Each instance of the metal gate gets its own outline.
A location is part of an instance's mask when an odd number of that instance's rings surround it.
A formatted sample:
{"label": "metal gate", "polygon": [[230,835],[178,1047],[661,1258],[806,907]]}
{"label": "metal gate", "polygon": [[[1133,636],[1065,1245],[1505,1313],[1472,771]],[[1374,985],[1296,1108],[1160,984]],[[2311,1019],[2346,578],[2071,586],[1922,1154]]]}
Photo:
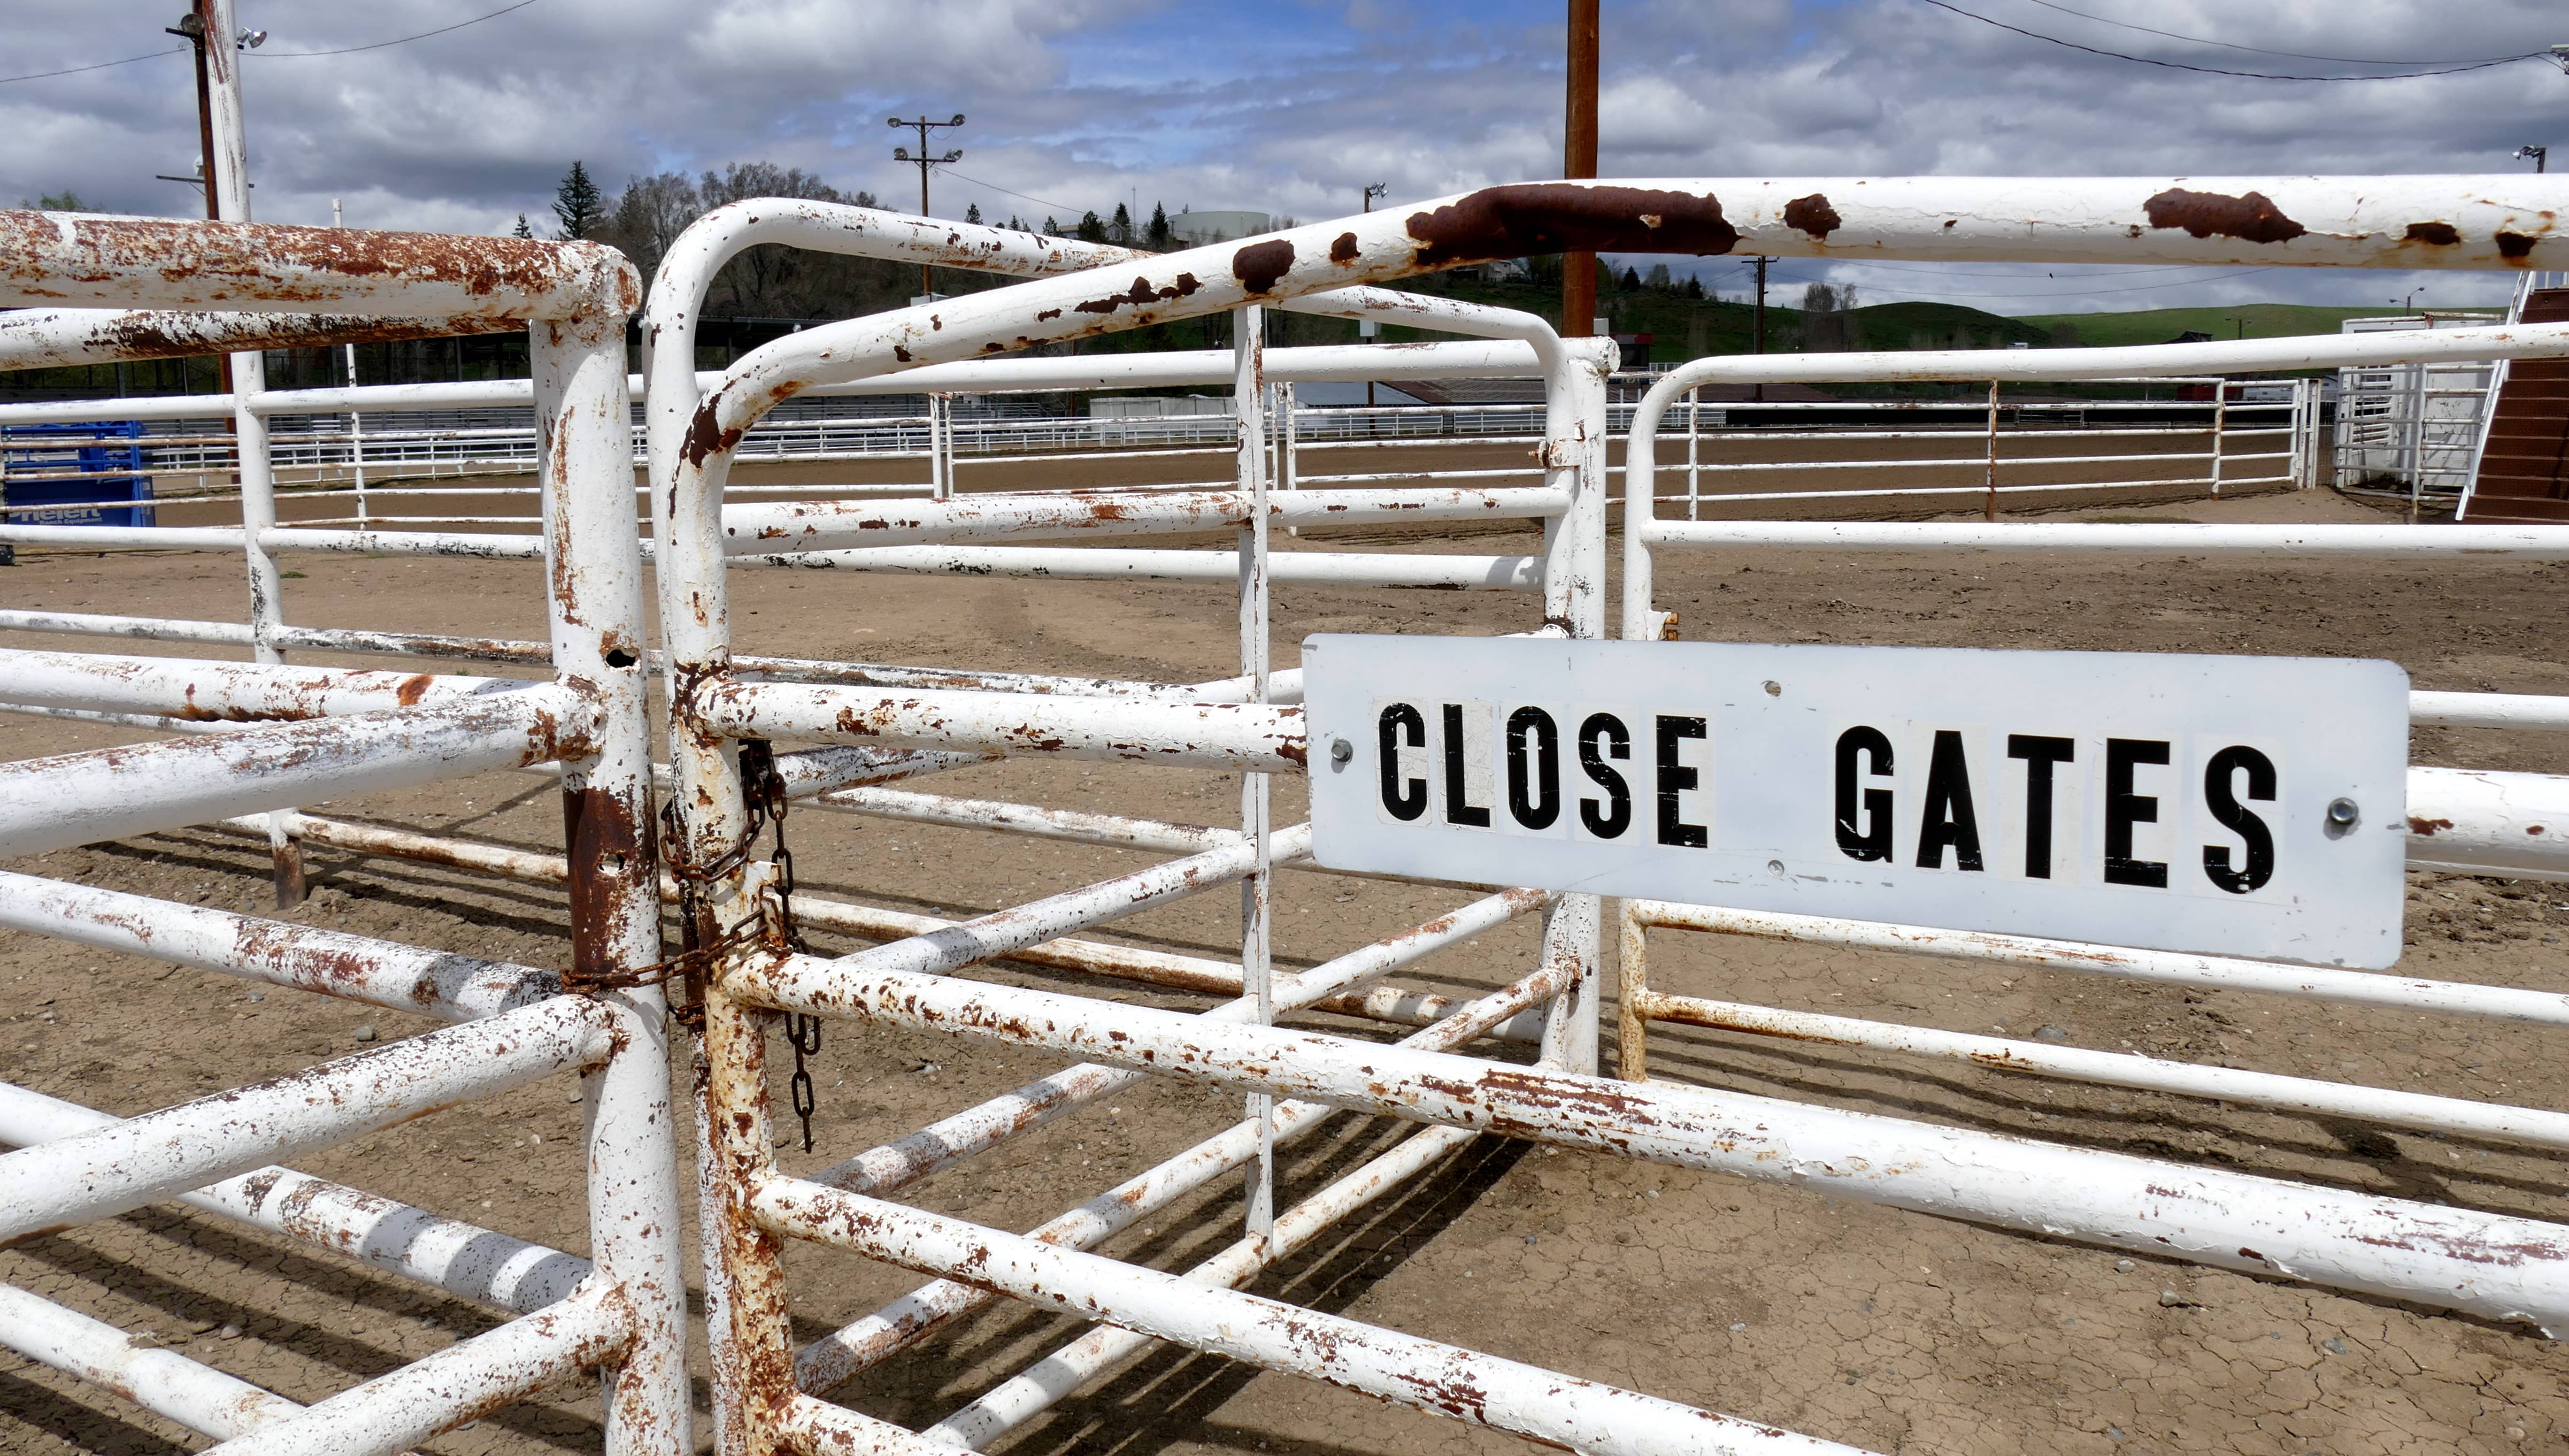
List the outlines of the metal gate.
{"label": "metal gate", "polygon": [[[1627,905],[1624,1078],[1598,1075],[1603,903],[1493,885],[1461,910],[1289,975],[1270,955],[1281,879],[1310,864],[1307,831],[1273,823],[1273,777],[1306,772],[1298,674],[1270,662],[1270,586],[1286,568],[1346,584],[1415,584],[1423,568],[1395,552],[1272,550],[1277,527],[1537,520],[1542,551],[1442,569],[1542,595],[1527,636],[1607,634],[1606,343],[1557,337],[1540,319],[1375,287],[1411,272],[1553,249],[1797,253],[1864,244],[1890,255],[2043,261],[2299,262],[2413,266],[2398,238],[2424,217],[2469,240],[2514,235],[2522,179],[2045,182],[2047,217],[2027,219],[2004,179],[1529,184],[1161,256],[799,200],[736,203],[682,236],[651,292],[646,420],[660,651],[647,651],[630,503],[621,327],[636,281],[608,253],[580,246],[300,229],[0,214],[12,276],[63,305],[294,311],[24,318],[0,342],[93,359],[279,340],[522,318],[536,341],[551,641],[522,644],[287,627],[274,593],[276,549],[525,550],[468,537],[243,528],[202,537],[244,550],[254,588],[248,626],[59,617],[62,629],[250,642],[259,664],[10,652],[5,698],[62,713],[306,720],[0,768],[0,849],[16,854],[239,815],[271,816],[283,863],[298,837],[568,883],[574,965],[558,975],[16,876],[0,884],[0,922],[345,995],[440,1008],[463,1024],[289,1079],[121,1123],[7,1094],[0,1233],[25,1234],[182,1194],[535,1313],[301,1413],[217,1373],[9,1291],[0,1338],[254,1449],[392,1451],[591,1364],[614,1369],[611,1449],[686,1451],[665,1027],[681,1027],[692,1059],[717,1450],[925,1451],[984,1445],[1155,1339],[1561,1446],[1609,1453],[1849,1448],[1241,1291],[1238,1286],[1484,1133],[1747,1177],[2551,1326],[2569,1305],[2556,1226],[1642,1079],[1652,1019],[1853,1038],[1938,1056],[2026,1053],[1651,991],[1642,973],[1648,925],[1811,936],[2550,1021],[2556,996],[2296,966],[1646,904]],[[749,428],[796,393],[910,372],[910,388],[1099,376],[1098,360],[984,357],[1214,310],[1238,312],[1236,486],[1227,490],[725,502],[726,471]],[[1713,544],[1840,549],[2569,553],[2564,534],[2535,528],[1906,527],[1655,521],[1654,434],[1671,401],[1706,379],[2082,378],[2569,353],[2569,326],[2117,350],[1707,361],[1663,378],[1638,411],[1626,475],[1623,636],[1666,634],[1650,592],[1652,551]],[[1088,576],[1228,573],[1239,585],[1240,673],[1218,682],[1169,684],[767,657],[737,650],[725,579],[732,565]],[[265,1165],[433,1106],[575,1066],[589,1069],[593,1270],[408,1209],[399,1252],[364,1240],[383,1206]],[[1486,366],[1495,350],[1541,369],[1547,392],[1538,484],[1386,483],[1281,490],[1260,408],[1270,382]],[[784,826],[814,806],[1166,852],[1154,867],[959,922],[899,915],[796,893]],[[1066,1068],[805,1178],[778,1169],[767,1060],[777,1032],[803,1051],[821,1023],[855,1021],[1047,1051]],[[904,1188],[1152,1076],[1243,1095],[1238,1124],[1024,1234],[912,1207]],[[724,260],[762,242],[984,267],[1028,282],[793,334],[707,380],[691,369],[694,308]],[[1102,1325],[918,1433],[859,1414],[819,1393],[997,1297]],[[545,761],[562,765],[569,831],[559,860],[336,823],[294,809],[363,789]],[[890,787],[998,756],[1239,773],[1241,826],[1221,830]],[[2556,1114],[2047,1049],[2039,1070],[2557,1143]],[[2560,874],[2560,778],[2416,773],[2410,803],[2448,821],[2414,859],[2516,874]],[[799,1349],[787,1320],[784,1240],[824,1243],[919,1273],[930,1283]],[[1248,1180],[1241,1242],[1183,1275],[1090,1252],[1153,1211],[1230,1177]],[[1383,983],[1422,955],[1539,913],[1543,948],[1498,990],[1458,1005]],[[1191,958],[1064,938],[1185,896],[1238,891],[1238,959]],[[1275,1149],[1344,1110],[1424,1126],[1293,1207],[1275,1206]],[[960,973],[1007,955],[1228,995],[1202,1016],[998,983]],[[1498,343],[1265,352],[1263,307],[1396,318]],[[275,658],[297,644],[550,662],[543,683],[286,668]],[[2412,705],[2420,721],[2569,723],[2561,701],[2447,693]],[[656,670],[667,688],[668,832],[656,837],[643,685]],[[1403,1028],[1396,1045],[1277,1024],[1315,1006]],[[803,948],[804,925],[888,938],[848,957]],[[8,527],[8,540],[139,545],[86,528]],[[1081,546],[1212,533],[1233,543],[1214,550]],[[2454,243],[2451,266],[2502,262],[2495,240]],[[510,1250],[500,1267],[437,1261],[461,1246]],[[681,946],[658,943],[662,898],[678,905]]]}

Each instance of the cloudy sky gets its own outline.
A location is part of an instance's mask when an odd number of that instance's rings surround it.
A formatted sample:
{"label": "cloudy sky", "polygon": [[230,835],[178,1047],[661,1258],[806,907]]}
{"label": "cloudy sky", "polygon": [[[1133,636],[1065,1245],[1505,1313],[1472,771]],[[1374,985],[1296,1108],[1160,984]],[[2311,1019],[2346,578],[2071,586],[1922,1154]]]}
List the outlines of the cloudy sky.
{"label": "cloudy sky", "polygon": [[[632,174],[761,159],[808,169],[842,187],[915,198],[917,173],[891,160],[890,114],[967,115],[962,160],[934,180],[935,212],[1063,217],[1122,201],[1267,210],[1312,220],[1355,210],[1363,183],[1387,182],[1393,202],[1560,172],[1562,7],[1558,0],[536,0],[494,15],[512,0],[238,0],[241,23],[271,35],[243,65],[256,209],[262,220],[326,222],[336,196],[354,225],[501,232],[523,211],[543,222],[555,180],[578,158],[610,192]],[[2357,81],[2258,80],[2180,67],[2330,78],[2440,70],[2569,43],[2569,9],[2540,0],[1605,0],[1602,173],[1612,177],[2515,172],[2518,144],[2569,143],[2569,76],[2543,58],[2436,76]],[[183,1],[15,0],[4,69],[11,77],[151,57],[67,74],[0,81],[0,200],[73,189],[94,208],[184,216],[200,205],[191,186],[154,179],[194,170],[191,71],[163,30]],[[2502,300],[2508,280],[2476,274],[2067,269],[1778,263],[1778,281],[1852,280],[1868,302],[1926,296],[2012,313],[2276,300],[2370,304],[2420,289],[2424,304]],[[1718,291],[1738,296],[1744,263],[1682,259]],[[2118,59],[2014,33],[1988,21],[2153,62]]]}

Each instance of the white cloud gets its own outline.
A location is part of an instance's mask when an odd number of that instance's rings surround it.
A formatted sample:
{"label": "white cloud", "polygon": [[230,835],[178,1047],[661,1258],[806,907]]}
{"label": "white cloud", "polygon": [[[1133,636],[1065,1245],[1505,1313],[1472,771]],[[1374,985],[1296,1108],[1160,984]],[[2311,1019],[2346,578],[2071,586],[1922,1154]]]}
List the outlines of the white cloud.
{"label": "white cloud", "polygon": [[[575,157],[610,190],[629,174],[767,159],[891,197],[911,195],[916,174],[890,159],[889,113],[968,114],[962,163],[937,184],[938,211],[1070,215],[1122,201],[1257,207],[1316,219],[1352,209],[1364,182],[1387,182],[1396,201],[1559,172],[1561,12],[1548,0],[1281,0],[1218,6],[1118,0],[552,0],[413,44],[316,59],[282,53],[358,46],[473,18],[496,0],[345,6],[241,0],[242,20],[273,35],[244,65],[260,216],[323,222],[336,195],[361,224],[501,231],[522,211],[542,219],[555,180]],[[1617,0],[1606,7],[1603,170],[1637,176],[2510,172],[2515,145],[2558,138],[2569,80],[2540,60],[2444,78],[2341,84],[2246,81],[2138,65],[2032,41],[1911,0]],[[0,200],[73,187],[98,205],[185,216],[194,194],[152,175],[193,169],[193,112],[184,55],[0,88]],[[2565,36],[2540,0],[2278,0],[2250,8],[2210,0],[2079,0],[2072,8],[2236,45],[2402,60],[2465,59],[2538,50]],[[174,44],[140,7],[19,0],[9,69],[34,72],[139,54]],[[2025,0],[1960,0],[1990,17],[2100,48],[2205,66],[2315,74],[2362,69],[2197,45],[2078,18]],[[2390,295],[2392,279],[2279,270],[2177,290],[2096,296],[2110,306],[2256,296]],[[1929,278],[1954,294],[2004,292],[2006,277]],[[2431,278],[2448,295],[2503,282]],[[1865,277],[1869,297],[1894,296],[1886,273]]]}

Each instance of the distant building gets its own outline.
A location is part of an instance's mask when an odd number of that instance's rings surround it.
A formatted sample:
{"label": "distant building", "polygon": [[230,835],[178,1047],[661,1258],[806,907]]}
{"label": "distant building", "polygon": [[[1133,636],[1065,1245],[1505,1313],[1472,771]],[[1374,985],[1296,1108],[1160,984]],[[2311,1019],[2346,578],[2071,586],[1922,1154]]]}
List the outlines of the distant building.
{"label": "distant building", "polygon": [[1261,234],[1275,229],[1272,214],[1260,211],[1236,209],[1218,209],[1202,212],[1184,210],[1168,217],[1172,233],[1178,239],[1188,244],[1201,245]]}
{"label": "distant building", "polygon": [[2181,344],[2212,342],[2212,336],[2206,332],[2195,330],[2182,331],[2175,339],[2168,341]]}

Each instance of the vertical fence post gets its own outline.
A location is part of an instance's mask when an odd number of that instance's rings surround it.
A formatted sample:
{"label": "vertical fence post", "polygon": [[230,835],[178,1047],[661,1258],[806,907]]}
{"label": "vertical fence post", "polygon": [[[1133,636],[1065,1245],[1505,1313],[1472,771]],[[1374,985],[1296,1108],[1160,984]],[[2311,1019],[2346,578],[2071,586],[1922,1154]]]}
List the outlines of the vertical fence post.
{"label": "vertical fence post", "polygon": [[[1269,692],[1270,624],[1267,427],[1263,362],[1263,310],[1251,305],[1235,313],[1235,408],[1237,415],[1239,489],[1250,501],[1249,523],[1238,533],[1240,664],[1249,681],[1248,702],[1265,703]],[[1242,958],[1244,983],[1257,1025],[1273,1024],[1275,1013],[1272,979],[1273,876],[1271,861],[1271,779],[1265,772],[1243,774],[1242,829],[1256,855],[1254,872],[1242,882]],[[1248,1094],[1246,1116],[1261,1123],[1259,1155],[1246,1192],[1246,1231],[1253,1238],[1266,1238],[1274,1228],[1274,1096],[1266,1093]]]}
{"label": "vertical fence post", "polygon": [[931,498],[939,501],[950,500],[952,487],[949,442],[949,421],[950,397],[940,392],[927,395]]}
{"label": "vertical fence post", "polygon": [[[1608,376],[1616,361],[1611,339],[1580,339],[1555,343],[1544,357],[1547,365],[1544,459],[1546,486],[1569,493],[1572,502],[1564,516],[1546,522],[1544,600],[1547,622],[1579,640],[1604,637],[1607,518],[1610,475],[1607,462]],[[1541,1046],[1543,1064],[1592,1075],[1598,1068],[1603,899],[1591,894],[1565,894],[1545,919],[1541,950],[1546,963],[1566,970],[1565,988],[1547,1008]],[[1649,509],[1638,501],[1628,503],[1628,512]]]}
{"label": "vertical fence post", "polygon": [[2210,494],[2217,497],[2221,494],[2225,464],[2227,412],[2230,384],[2226,378],[2216,378],[2213,382],[2215,405],[2213,417],[2210,471]]}
{"label": "vertical fence post", "polygon": [[1996,522],[1998,501],[1997,474],[2000,416],[2000,382],[1993,380],[1989,386],[1987,409],[1987,458],[1985,483],[1986,487],[1984,514],[1986,521]]}
{"label": "vertical fence post", "polygon": [[[630,418],[620,317],[538,322],[530,334],[547,533],[550,645],[556,672],[593,683],[600,698],[599,753],[561,765],[573,969],[590,976],[635,970],[661,960],[659,871],[653,832],[640,552],[632,522]],[[638,1327],[621,1364],[607,1373],[606,1456],[658,1456],[690,1450],[684,1294],[664,990],[651,984],[601,994],[618,1025],[612,1057],[583,1075],[589,1223],[597,1277],[620,1286]]]}
{"label": "vertical fence post", "polygon": [[1699,519],[1700,479],[1699,440],[1700,388],[1687,391],[1687,519],[1691,522]]}

